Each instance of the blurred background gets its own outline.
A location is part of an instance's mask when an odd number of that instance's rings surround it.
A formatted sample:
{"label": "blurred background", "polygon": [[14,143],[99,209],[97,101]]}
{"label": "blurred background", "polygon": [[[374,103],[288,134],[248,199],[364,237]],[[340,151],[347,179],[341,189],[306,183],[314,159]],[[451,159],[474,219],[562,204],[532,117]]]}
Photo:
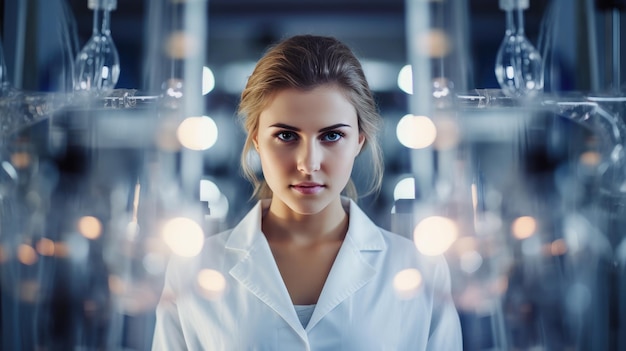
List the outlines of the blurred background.
{"label": "blurred background", "polygon": [[[359,199],[363,209],[382,227],[411,238],[423,254],[445,254],[451,267],[454,298],[463,324],[465,350],[619,350],[626,346],[626,297],[624,228],[625,224],[626,166],[624,155],[624,77],[621,54],[625,1],[617,0],[207,0],[1,0],[0,5],[0,305],[0,350],[150,350],[154,313],[169,255],[193,256],[205,237],[233,226],[252,205],[250,185],[240,176],[239,159],[245,136],[235,116],[239,96],[255,64],[270,44],[290,35],[308,33],[334,36],[348,44],[361,60],[385,123],[380,139],[386,164],[382,192]],[[354,177],[359,187],[367,186],[368,158],[359,159]],[[214,299],[216,286],[199,280],[197,290]],[[393,288],[402,293],[417,286],[410,281]]]}

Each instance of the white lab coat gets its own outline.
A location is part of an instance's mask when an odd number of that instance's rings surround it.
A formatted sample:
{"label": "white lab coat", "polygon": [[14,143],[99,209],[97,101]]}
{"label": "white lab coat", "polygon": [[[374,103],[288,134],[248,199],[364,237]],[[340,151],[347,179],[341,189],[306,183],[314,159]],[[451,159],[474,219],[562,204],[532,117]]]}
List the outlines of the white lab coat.
{"label": "white lab coat", "polygon": [[[410,240],[377,227],[353,201],[344,199],[344,206],[349,212],[349,228],[306,329],[298,318],[261,227],[263,209],[269,205],[268,200],[260,201],[237,226],[230,230],[208,238],[200,254],[192,259],[176,258],[171,260],[166,274],[164,291],[158,306],[153,350],[218,350],[231,351],[254,350],[319,350],[392,351],[415,350],[450,351],[462,350],[462,339],[459,318],[450,295],[450,279],[447,265],[443,257],[426,257],[419,254]],[[417,269],[424,279],[414,296],[401,296],[393,286],[397,272],[411,268]],[[208,294],[198,285],[198,274],[203,268],[221,272],[226,282],[226,287],[222,294]]]}

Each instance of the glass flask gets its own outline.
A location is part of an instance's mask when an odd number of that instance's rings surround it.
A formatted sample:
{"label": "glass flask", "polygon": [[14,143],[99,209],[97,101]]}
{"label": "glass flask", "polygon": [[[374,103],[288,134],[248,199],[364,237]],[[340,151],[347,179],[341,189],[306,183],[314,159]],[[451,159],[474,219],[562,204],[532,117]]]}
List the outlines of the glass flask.
{"label": "glass flask", "polygon": [[93,10],[93,32],[92,36],[78,54],[76,58],[75,67],[74,90],[83,91],[109,91],[114,88],[119,78],[120,70],[120,65],[118,52],[111,36],[110,27],[110,12],[116,8],[117,4],[117,0],[88,0],[88,7]]}
{"label": "glass flask", "polygon": [[525,36],[524,27],[523,11],[529,7],[529,0],[500,0],[499,5],[506,15],[506,26],[505,35],[496,56],[495,73],[498,82],[506,96],[515,97],[531,96],[543,90],[543,62],[540,53]]}

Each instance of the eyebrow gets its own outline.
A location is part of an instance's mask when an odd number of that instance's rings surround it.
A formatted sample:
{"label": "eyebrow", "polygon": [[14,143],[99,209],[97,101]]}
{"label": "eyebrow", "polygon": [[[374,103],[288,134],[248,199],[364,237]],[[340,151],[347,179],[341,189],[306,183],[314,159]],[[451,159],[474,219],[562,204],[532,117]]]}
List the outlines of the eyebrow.
{"label": "eyebrow", "polygon": [[[344,127],[350,127],[352,126],[346,124],[338,123],[321,129],[317,132],[324,132]],[[281,123],[277,123],[269,126],[294,131],[300,131],[300,129],[296,127]]]}

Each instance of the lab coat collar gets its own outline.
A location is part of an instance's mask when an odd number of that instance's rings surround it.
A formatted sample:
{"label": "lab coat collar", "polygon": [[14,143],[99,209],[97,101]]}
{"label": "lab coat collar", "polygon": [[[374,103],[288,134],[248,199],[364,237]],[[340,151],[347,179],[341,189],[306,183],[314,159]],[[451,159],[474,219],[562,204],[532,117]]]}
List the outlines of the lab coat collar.
{"label": "lab coat collar", "polygon": [[[251,292],[283,318],[303,340],[307,340],[306,333],[298,318],[285,285],[275,262],[268,243],[261,231],[261,222],[264,210],[269,207],[269,200],[261,200],[255,206],[233,230],[225,245],[227,249],[239,251],[244,253],[231,269],[230,274]],[[386,247],[380,230],[352,200],[342,197],[342,204],[350,214],[348,231],[330,272],[312,316],[307,326],[307,332],[322,320],[324,316],[370,281],[377,272],[364,256],[362,252],[383,251]]]}

